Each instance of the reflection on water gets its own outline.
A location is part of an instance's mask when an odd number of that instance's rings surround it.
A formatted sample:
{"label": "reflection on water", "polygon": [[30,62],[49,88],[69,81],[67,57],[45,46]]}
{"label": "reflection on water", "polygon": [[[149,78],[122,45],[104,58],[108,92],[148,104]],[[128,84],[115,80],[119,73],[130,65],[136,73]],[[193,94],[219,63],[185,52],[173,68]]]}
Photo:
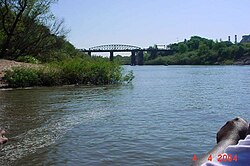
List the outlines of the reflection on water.
{"label": "reflection on water", "polygon": [[250,105],[248,101],[250,88],[250,67],[234,66],[162,66],[148,67],[127,67],[133,70],[136,77],[132,85],[95,87],[57,87],[6,91],[0,90],[0,125],[8,130],[8,136],[10,140],[0,151],[0,165],[167,165],[185,165],[190,162],[194,153],[198,155],[211,149],[215,142],[215,135],[218,129],[229,119],[239,116],[249,120],[248,109]]}

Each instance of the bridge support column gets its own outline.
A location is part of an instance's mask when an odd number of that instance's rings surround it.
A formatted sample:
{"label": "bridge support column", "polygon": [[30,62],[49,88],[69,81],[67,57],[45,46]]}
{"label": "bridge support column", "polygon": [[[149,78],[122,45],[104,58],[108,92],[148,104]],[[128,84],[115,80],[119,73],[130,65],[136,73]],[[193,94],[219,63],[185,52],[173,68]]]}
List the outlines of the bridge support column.
{"label": "bridge support column", "polygon": [[88,51],[88,54],[91,58],[91,51]]}
{"label": "bridge support column", "polygon": [[138,53],[137,62],[138,65],[144,65],[144,56],[143,51],[139,51]]}
{"label": "bridge support column", "polygon": [[150,51],[150,55],[151,59],[155,59],[157,56],[157,51],[158,50],[154,49]]}
{"label": "bridge support column", "polygon": [[131,54],[131,66],[135,66],[136,64],[136,60],[135,51],[132,51]]}
{"label": "bridge support column", "polygon": [[114,57],[114,52],[112,51],[110,51],[110,61],[113,61]]}

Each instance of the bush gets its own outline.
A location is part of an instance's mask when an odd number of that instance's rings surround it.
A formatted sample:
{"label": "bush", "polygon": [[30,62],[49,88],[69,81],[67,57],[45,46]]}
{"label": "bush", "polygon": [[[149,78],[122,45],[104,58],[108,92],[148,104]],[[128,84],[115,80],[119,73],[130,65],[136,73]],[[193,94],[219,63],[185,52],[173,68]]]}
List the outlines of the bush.
{"label": "bush", "polygon": [[47,67],[42,68],[38,70],[40,81],[40,85],[45,86],[52,86],[61,85],[63,84],[62,79],[61,80],[62,75],[60,70],[52,67],[47,66]]}
{"label": "bush", "polygon": [[39,62],[39,60],[32,56],[19,56],[16,60],[20,62],[30,63],[34,64],[38,64]]}
{"label": "bush", "polygon": [[10,87],[24,87],[35,86],[40,85],[40,82],[39,73],[37,69],[28,68],[18,67],[19,68],[15,68],[12,70],[7,71],[3,79],[7,82]]}
{"label": "bush", "polygon": [[224,63],[222,64],[227,65],[231,65],[235,62],[232,60],[226,60],[222,62]]}
{"label": "bush", "polygon": [[63,81],[67,84],[93,84],[97,85],[104,84],[113,84],[121,82],[122,77],[121,70],[122,72],[122,68],[119,64],[112,62],[111,63],[108,59],[97,57],[90,58],[88,57],[82,57],[84,58],[76,57],[78,58],[69,59],[59,62],[53,63],[52,66],[53,66],[60,69],[62,73],[63,77]]}
{"label": "bush", "polygon": [[145,62],[145,65],[168,65],[168,64],[164,59],[164,58],[160,56],[161,57],[157,57],[156,59],[149,60]]}
{"label": "bush", "polygon": [[84,58],[76,57],[78,58],[69,59],[59,62],[55,62],[47,65],[40,68],[25,68],[23,67],[15,68],[12,70],[7,71],[5,75],[4,80],[10,87],[16,87],[39,86],[52,86],[66,84],[82,84],[86,85],[90,84],[94,85],[115,84],[126,82],[131,82],[134,77],[132,72],[129,72],[127,75],[123,76],[122,71],[122,67],[117,63],[111,62],[106,59],[97,57],[93,58],[86,57]]}
{"label": "bush", "polygon": [[124,76],[123,80],[124,82],[129,83],[133,80],[135,76],[134,76],[132,71],[130,71]]}

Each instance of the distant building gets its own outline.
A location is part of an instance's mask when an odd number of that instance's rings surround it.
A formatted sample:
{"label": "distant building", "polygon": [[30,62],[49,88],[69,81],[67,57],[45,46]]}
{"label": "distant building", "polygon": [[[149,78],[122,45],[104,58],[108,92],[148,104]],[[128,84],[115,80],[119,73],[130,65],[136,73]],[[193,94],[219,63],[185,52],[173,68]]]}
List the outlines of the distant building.
{"label": "distant building", "polygon": [[242,40],[239,42],[242,43],[250,42],[250,35],[244,35],[243,37],[242,35]]}

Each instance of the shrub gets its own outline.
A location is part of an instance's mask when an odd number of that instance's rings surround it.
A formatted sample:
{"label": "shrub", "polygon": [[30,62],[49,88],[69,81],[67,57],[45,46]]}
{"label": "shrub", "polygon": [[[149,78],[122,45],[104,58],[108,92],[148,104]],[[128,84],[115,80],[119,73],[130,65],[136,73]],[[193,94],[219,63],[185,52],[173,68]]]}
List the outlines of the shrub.
{"label": "shrub", "polygon": [[40,85],[40,80],[39,76],[38,71],[37,69],[28,68],[18,67],[19,68],[15,68],[12,70],[7,71],[3,79],[7,82],[10,87],[24,87],[35,86]]}
{"label": "shrub", "polygon": [[235,62],[232,60],[226,60],[222,62],[224,63],[222,64],[227,65],[231,65]]}
{"label": "shrub", "polygon": [[168,65],[168,64],[164,59],[164,58],[160,56],[161,57],[157,57],[156,59],[149,60],[145,62],[145,65]]}
{"label": "shrub", "polygon": [[130,71],[123,77],[123,81],[127,83],[130,83],[134,78],[135,77],[132,71]]}
{"label": "shrub", "polygon": [[39,60],[32,56],[19,56],[17,59],[17,61],[28,63],[37,64],[39,63]]}
{"label": "shrub", "polygon": [[132,72],[129,72],[127,75],[123,76],[122,71],[122,67],[117,63],[111,62],[107,59],[98,57],[92,58],[87,57],[83,58],[77,57],[78,58],[69,59],[59,62],[55,62],[47,65],[40,68],[22,68],[24,67],[15,68],[6,72],[4,79],[7,84],[11,87],[16,87],[39,86],[52,86],[66,84],[85,84],[83,85],[91,84],[95,85],[114,84],[118,84],[124,82],[131,82],[134,77]]}
{"label": "shrub", "polygon": [[83,84],[94,84],[98,85],[103,84],[112,84],[119,83],[121,80],[122,75],[121,74],[121,66],[116,63],[111,62],[107,59],[102,58],[98,57],[90,58],[85,57],[87,58],[75,58],[70,60],[59,62],[60,67],[64,76],[65,81],[69,83],[70,84],[76,84],[74,83]]}
{"label": "shrub", "polygon": [[42,86],[54,86],[63,84],[62,79],[61,80],[62,75],[60,69],[55,68],[47,66],[47,67],[42,68],[38,70],[40,81]]}

